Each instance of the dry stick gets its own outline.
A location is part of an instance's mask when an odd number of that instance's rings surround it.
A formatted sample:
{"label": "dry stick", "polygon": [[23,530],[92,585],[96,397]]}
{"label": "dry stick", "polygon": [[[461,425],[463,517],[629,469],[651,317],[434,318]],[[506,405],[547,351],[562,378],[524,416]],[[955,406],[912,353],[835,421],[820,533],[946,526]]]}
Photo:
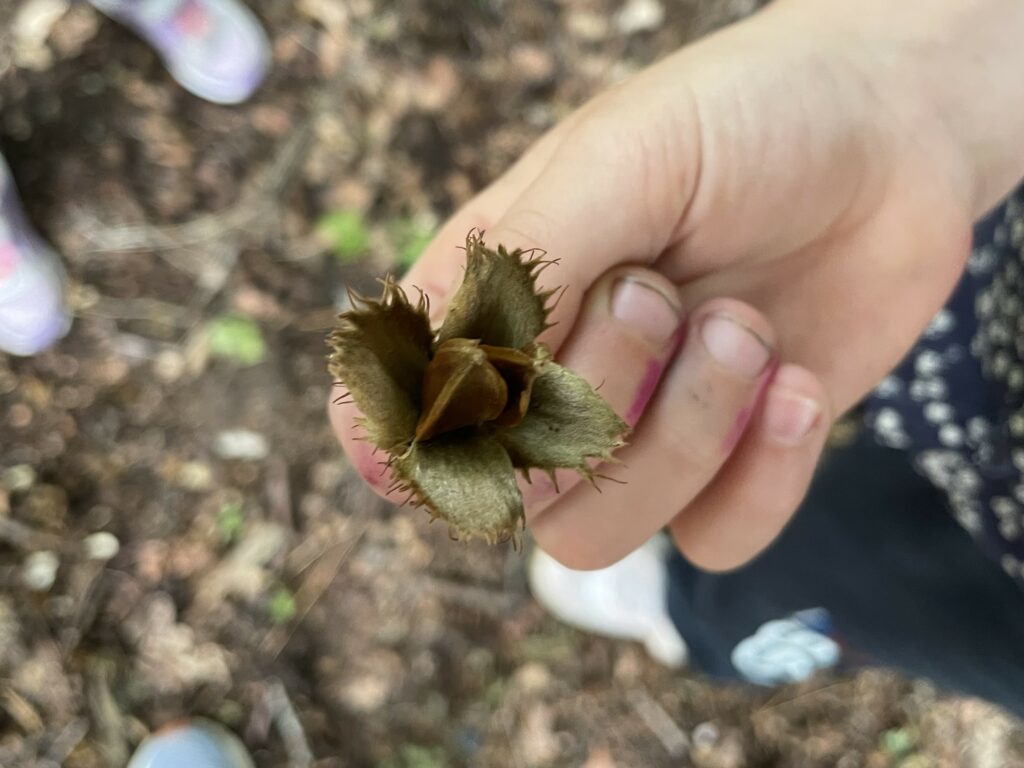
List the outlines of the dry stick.
{"label": "dry stick", "polygon": [[95,658],[90,664],[86,674],[87,692],[87,705],[96,733],[96,738],[106,759],[110,765],[124,765],[128,759],[128,747],[124,717],[111,691],[109,677],[112,671],[112,662]]}
{"label": "dry stick", "polygon": [[334,581],[344,561],[362,538],[369,526],[369,515],[365,512],[360,512],[345,525],[342,534],[354,523],[359,526],[347,541],[339,541],[326,549],[295,594],[295,601],[298,609],[295,619],[285,627],[275,627],[267,633],[260,645],[260,651],[275,660],[285,648],[298,627]]}
{"label": "dry stick", "polygon": [[690,740],[660,704],[644,688],[636,688],[627,691],[627,700],[647,727],[651,730],[662,744],[670,756],[674,758],[681,758],[688,754],[690,747]]}
{"label": "dry stick", "polygon": [[448,579],[426,576],[426,583],[433,593],[437,594],[442,601],[462,607],[484,616],[500,619],[509,616],[523,601],[517,596],[508,594],[503,591],[489,588],[458,583]]}
{"label": "dry stick", "polygon": [[23,697],[13,688],[5,684],[0,690],[0,707],[17,726],[28,735],[33,736],[44,730],[44,724],[36,708]]}
{"label": "dry stick", "polygon": [[269,504],[272,519],[286,529],[295,531],[296,527],[291,501],[291,493],[288,464],[279,454],[271,454],[266,462],[267,474],[265,486],[265,494]]}
{"label": "dry stick", "polygon": [[57,736],[53,741],[47,755],[47,759],[53,766],[62,766],[88,734],[90,726],[87,718],[80,718],[69,723]]}
{"label": "dry stick", "polygon": [[290,768],[311,768],[314,758],[307,737],[293,705],[283,684],[278,680],[273,680],[268,685],[265,695],[266,706],[274,724],[283,741],[288,758]]}
{"label": "dry stick", "polygon": [[22,550],[32,551],[43,550],[60,550],[62,542],[59,537],[39,531],[24,524],[10,518],[0,517],[0,541]]}
{"label": "dry stick", "polygon": [[[194,321],[179,326],[185,330],[178,344],[185,347],[201,331],[203,311],[223,290],[238,259],[239,248],[234,241],[241,236],[249,238],[264,235],[275,219],[273,213],[282,195],[297,175],[316,140],[315,125],[319,115],[326,109],[335,84],[327,83],[316,91],[310,116],[284,140],[267,166],[250,182],[237,203],[222,212],[201,215],[180,225],[158,226],[147,224],[124,227],[100,227],[86,233],[93,246],[89,253],[97,254],[141,250],[158,253],[220,242],[224,247],[216,249],[207,247],[206,269],[196,276],[200,284],[195,299],[185,311]],[[109,309],[110,297],[103,297],[101,301]],[[215,263],[210,267],[211,255]]]}
{"label": "dry stick", "polygon": [[148,251],[174,250],[205,244],[239,232],[261,231],[267,227],[268,212],[276,203],[299,169],[312,146],[315,137],[313,128],[322,100],[317,97],[312,115],[300,125],[284,140],[271,161],[247,187],[235,204],[220,212],[201,215],[180,225],[159,226],[148,224],[124,226],[102,227],[85,234],[93,245],[89,252],[96,254],[141,250]]}
{"label": "dry stick", "polygon": [[85,578],[77,584],[71,597],[77,607],[71,625],[61,632],[59,639],[62,657],[65,661],[69,661],[98,614],[103,591],[100,587],[103,576],[106,571],[106,563],[93,561],[81,564],[81,572]]}
{"label": "dry stick", "polygon": [[853,678],[846,680],[841,680],[821,686],[811,690],[802,692],[796,695],[776,701],[776,699],[782,691],[774,693],[766,702],[755,710],[752,716],[757,716],[757,715],[775,708],[782,707],[805,698],[825,692],[835,688],[852,685],[856,682]]}
{"label": "dry stick", "polygon": [[81,316],[117,320],[143,320],[177,328],[186,328],[191,325],[190,312],[186,307],[150,298],[122,299],[102,295],[92,307],[76,311]]}

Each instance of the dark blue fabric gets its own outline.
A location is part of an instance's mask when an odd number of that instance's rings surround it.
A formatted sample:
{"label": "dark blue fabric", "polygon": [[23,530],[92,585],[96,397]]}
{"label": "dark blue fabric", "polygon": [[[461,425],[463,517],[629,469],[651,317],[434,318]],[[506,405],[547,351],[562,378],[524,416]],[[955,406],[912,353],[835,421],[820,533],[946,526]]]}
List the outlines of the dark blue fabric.
{"label": "dark blue fabric", "polygon": [[677,554],[670,562],[669,612],[688,644],[696,668],[725,679],[738,677],[730,658],[733,648],[767,622],[813,608],[825,607],[831,619],[827,632],[841,646],[845,665],[883,665],[930,678],[944,688],[982,696],[1024,716],[1024,595],[1000,567],[983,554],[968,535],[946,512],[943,495],[913,470],[904,452],[882,447],[865,435],[854,445],[831,454],[822,467],[802,508],[774,545],[750,565],[725,575],[701,572]]}
{"label": "dark blue fabric", "polygon": [[825,609],[829,624],[823,631],[841,646],[843,664],[879,664],[930,678],[948,688],[986,697],[1024,716],[1024,544],[1024,193],[1018,191],[976,227],[973,254],[953,295],[911,353],[865,404],[867,434],[824,462],[807,499],[781,538],[755,562],[726,576],[703,573],[678,556],[671,562],[670,609],[697,666],[714,675],[736,678],[733,651],[765,624],[810,609]]}
{"label": "dark blue fabric", "polygon": [[868,403],[867,423],[882,444],[907,450],[917,468],[946,494],[952,514],[974,538],[978,545],[1024,587],[1024,485],[1021,478],[1024,465],[1024,264],[1021,253],[1024,242],[1024,207],[1017,193],[976,227],[974,251],[962,280],[946,306],[906,360],[882,384]]}

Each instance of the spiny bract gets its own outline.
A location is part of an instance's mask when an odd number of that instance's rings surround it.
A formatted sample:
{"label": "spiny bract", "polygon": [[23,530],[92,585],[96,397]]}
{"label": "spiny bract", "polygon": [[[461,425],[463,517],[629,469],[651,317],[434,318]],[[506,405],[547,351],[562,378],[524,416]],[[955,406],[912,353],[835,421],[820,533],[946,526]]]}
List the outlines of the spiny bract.
{"label": "spiny bract", "polygon": [[329,336],[331,373],[346,387],[363,416],[358,420],[371,443],[387,453],[395,489],[408,492],[417,505],[446,521],[457,538],[481,537],[491,542],[513,538],[523,519],[523,504],[514,473],[517,468],[527,476],[532,468],[551,474],[558,468],[572,468],[592,480],[591,460],[610,460],[612,451],[621,445],[628,428],[584,379],[553,361],[547,347],[536,339],[547,327],[553,291],[539,291],[536,276],[550,263],[541,252],[487,248],[479,232],[467,236],[465,279],[450,303],[444,322],[436,332],[430,328],[427,299],[422,294],[414,305],[391,277],[384,280],[383,296],[376,301],[353,295],[353,308],[339,317],[339,325]]}

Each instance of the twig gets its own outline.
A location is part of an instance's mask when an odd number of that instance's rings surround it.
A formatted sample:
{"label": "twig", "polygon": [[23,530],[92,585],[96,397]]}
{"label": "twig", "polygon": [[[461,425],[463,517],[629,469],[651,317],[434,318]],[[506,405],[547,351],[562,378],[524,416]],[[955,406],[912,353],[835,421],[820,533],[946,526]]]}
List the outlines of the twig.
{"label": "twig", "polygon": [[36,709],[14,689],[5,685],[0,690],[0,708],[28,735],[32,736],[40,733],[44,727],[43,721]]}
{"label": "twig", "polygon": [[[261,651],[275,660],[287,645],[297,628],[320,599],[334,580],[338,573],[342,564],[365,533],[369,525],[368,515],[364,513],[353,519],[358,521],[358,529],[345,541],[340,541],[326,549],[295,594],[296,618],[286,627],[275,627],[268,632],[260,646]],[[343,530],[347,529],[352,522],[350,521]]]}
{"label": "twig", "polygon": [[670,756],[677,759],[686,756],[690,749],[690,740],[665,710],[645,689],[636,688],[627,691],[627,700],[647,726],[660,741]]}
{"label": "twig", "polygon": [[439,596],[441,600],[492,618],[503,618],[513,612],[522,602],[520,597],[497,590],[477,586],[462,584],[446,579],[428,577],[427,582],[431,591]]}
{"label": "twig", "polygon": [[270,457],[267,463],[266,493],[272,517],[276,522],[290,531],[296,528],[291,502],[291,492],[287,462],[280,456],[275,454]]}
{"label": "twig", "polygon": [[273,680],[265,691],[266,705],[275,726],[282,739],[288,758],[290,768],[311,768],[314,758],[305,732],[284,686],[279,680]]}
{"label": "twig", "polygon": [[94,306],[76,312],[81,316],[117,320],[142,320],[183,329],[191,325],[190,310],[183,306],[149,298],[122,299],[108,296],[101,296]]}
{"label": "twig", "polygon": [[53,741],[47,754],[47,759],[55,766],[62,766],[90,731],[88,719],[80,718],[69,723],[58,735]]}
{"label": "twig", "polygon": [[314,115],[297,128],[282,144],[273,159],[256,178],[235,204],[220,212],[201,215],[180,225],[160,226],[147,224],[99,228],[85,233],[92,245],[90,252],[96,254],[141,250],[150,251],[171,250],[201,245],[238,232],[263,231],[267,226],[268,215],[302,163],[312,144]]}
{"label": "twig", "polygon": [[103,592],[99,587],[105,571],[105,562],[84,562],[80,567],[81,580],[73,582],[74,586],[70,596],[77,607],[72,621],[60,635],[60,645],[63,659],[68,661],[95,620],[99,610]]}
{"label": "twig", "polygon": [[60,550],[62,542],[58,537],[39,531],[12,519],[0,516],[0,542],[6,543],[19,549],[31,551],[42,550]]}
{"label": "twig", "polygon": [[808,697],[817,695],[826,691],[836,688],[854,684],[856,680],[841,680],[818,687],[811,690],[802,692],[793,696],[779,700],[776,700],[779,694],[774,694],[761,706],[756,709],[752,715],[755,716],[773,709],[785,706]]}
{"label": "twig", "polygon": [[87,701],[90,715],[96,731],[96,737],[108,765],[123,765],[128,760],[128,751],[125,735],[124,718],[110,690],[109,677],[111,670],[111,662],[100,659],[94,659],[87,670]]}

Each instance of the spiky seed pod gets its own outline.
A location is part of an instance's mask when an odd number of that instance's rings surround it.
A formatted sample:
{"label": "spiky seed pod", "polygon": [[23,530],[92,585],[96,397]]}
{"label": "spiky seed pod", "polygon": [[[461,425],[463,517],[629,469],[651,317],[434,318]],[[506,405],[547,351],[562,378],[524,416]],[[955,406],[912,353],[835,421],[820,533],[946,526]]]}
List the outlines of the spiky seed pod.
{"label": "spiky seed pod", "polygon": [[431,331],[425,295],[414,304],[390,277],[385,279],[382,297],[376,301],[354,296],[352,309],[339,317],[339,326],[329,335],[331,373],[345,385],[363,415],[360,421],[370,442],[387,453],[395,488],[409,493],[412,501],[448,523],[455,538],[481,537],[492,543],[514,537],[523,519],[523,503],[514,475],[516,468],[528,477],[533,468],[552,475],[557,468],[574,469],[592,481],[591,461],[612,461],[612,451],[621,445],[628,428],[586,381],[553,361],[547,347],[536,339],[547,327],[554,291],[539,291],[536,276],[552,262],[539,252],[488,248],[475,230],[466,238],[466,274],[437,333]]}

